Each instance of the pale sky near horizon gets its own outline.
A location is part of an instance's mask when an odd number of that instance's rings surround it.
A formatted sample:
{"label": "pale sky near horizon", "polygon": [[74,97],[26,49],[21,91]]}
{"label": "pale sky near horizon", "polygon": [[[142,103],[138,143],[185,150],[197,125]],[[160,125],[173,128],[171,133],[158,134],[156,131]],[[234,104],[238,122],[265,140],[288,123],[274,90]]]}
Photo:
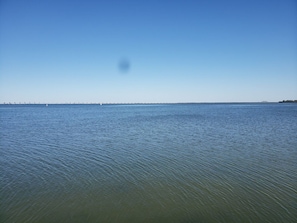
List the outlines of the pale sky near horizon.
{"label": "pale sky near horizon", "polygon": [[0,0],[0,103],[100,103],[171,102],[243,102],[276,101],[287,99],[297,99],[297,0],[208,0],[184,1],[170,0],[123,1],[43,0]]}

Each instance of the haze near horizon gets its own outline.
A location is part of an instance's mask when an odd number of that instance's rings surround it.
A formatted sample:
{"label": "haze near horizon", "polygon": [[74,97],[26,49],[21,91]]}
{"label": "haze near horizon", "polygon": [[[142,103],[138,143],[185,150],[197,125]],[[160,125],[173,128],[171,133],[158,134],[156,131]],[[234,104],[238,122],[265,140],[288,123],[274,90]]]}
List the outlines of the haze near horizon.
{"label": "haze near horizon", "polygon": [[217,0],[205,1],[67,1],[48,0],[42,1],[33,0],[23,1],[17,0],[13,1],[4,0],[0,1],[0,103],[158,103],[193,102],[245,102],[278,101],[297,98],[297,2],[293,0],[278,1],[274,0],[250,1],[221,1]]}

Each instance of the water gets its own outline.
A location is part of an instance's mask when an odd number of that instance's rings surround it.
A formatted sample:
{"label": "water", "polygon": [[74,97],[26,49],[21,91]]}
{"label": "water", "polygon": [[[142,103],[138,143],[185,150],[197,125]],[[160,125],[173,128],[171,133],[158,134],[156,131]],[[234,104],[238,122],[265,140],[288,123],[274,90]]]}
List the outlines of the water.
{"label": "water", "polygon": [[158,222],[270,222],[297,222],[297,104],[193,104],[171,105],[63,105],[4,105],[0,106],[0,135],[1,194],[0,221],[5,223],[16,222]]}

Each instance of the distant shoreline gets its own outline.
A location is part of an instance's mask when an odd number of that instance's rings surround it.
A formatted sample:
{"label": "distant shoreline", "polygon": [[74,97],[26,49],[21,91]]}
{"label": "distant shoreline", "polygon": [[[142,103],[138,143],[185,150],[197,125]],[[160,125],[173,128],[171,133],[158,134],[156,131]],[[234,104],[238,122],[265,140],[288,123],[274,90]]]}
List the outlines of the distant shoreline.
{"label": "distant shoreline", "polygon": [[282,100],[284,101],[279,101],[279,103],[297,103],[297,100]]}

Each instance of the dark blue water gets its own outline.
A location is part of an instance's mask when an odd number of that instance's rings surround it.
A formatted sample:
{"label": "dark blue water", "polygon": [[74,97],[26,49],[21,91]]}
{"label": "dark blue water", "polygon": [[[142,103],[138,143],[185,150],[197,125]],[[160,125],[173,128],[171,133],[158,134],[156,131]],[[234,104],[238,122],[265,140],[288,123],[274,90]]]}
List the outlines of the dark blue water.
{"label": "dark blue water", "polygon": [[0,137],[1,193],[0,222],[7,222],[182,222],[297,222],[297,104],[203,104],[147,105],[51,105],[0,105]]}

